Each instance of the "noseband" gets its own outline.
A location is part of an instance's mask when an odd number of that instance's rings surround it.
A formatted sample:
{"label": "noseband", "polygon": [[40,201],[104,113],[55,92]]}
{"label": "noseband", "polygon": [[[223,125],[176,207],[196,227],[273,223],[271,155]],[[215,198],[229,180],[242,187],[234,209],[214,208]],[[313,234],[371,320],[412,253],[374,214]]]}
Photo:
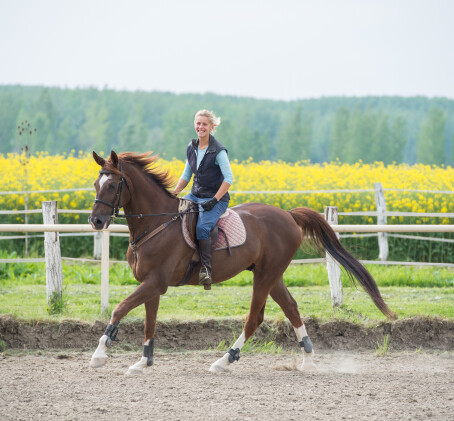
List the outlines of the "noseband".
{"label": "noseband", "polygon": [[[128,183],[122,172],[122,165],[120,160],[119,164],[120,174],[121,176],[119,185],[117,189],[116,198],[112,204],[101,199],[95,198],[94,202],[103,204],[108,206],[112,208],[112,214],[117,218],[119,214],[119,210],[122,206],[121,203],[121,199],[123,187],[124,183],[130,192],[130,188]],[[100,170],[98,174],[115,174],[114,172],[106,170]]]}

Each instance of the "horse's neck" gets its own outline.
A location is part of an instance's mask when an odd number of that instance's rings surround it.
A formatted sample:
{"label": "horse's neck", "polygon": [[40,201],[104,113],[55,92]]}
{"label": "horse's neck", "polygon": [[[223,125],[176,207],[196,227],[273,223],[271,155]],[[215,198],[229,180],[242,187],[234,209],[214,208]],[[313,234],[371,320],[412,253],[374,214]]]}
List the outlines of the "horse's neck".
{"label": "horse's neck", "polygon": [[[178,211],[178,200],[171,197],[159,186],[152,180],[140,172],[135,172],[131,198],[124,207],[124,211],[126,215],[135,215],[160,214],[173,213]],[[129,227],[137,234],[145,230],[148,230],[160,225],[167,219],[171,218],[173,215],[159,215],[141,218],[136,217],[126,218]]]}

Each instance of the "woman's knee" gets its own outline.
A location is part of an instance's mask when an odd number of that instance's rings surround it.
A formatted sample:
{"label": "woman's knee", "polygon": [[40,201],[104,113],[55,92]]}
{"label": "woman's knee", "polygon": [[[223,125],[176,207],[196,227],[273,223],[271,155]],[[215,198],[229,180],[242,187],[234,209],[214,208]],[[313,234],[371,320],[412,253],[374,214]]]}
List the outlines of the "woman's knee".
{"label": "woman's knee", "polygon": [[210,229],[209,229],[205,227],[199,228],[197,226],[196,233],[197,240],[201,240],[210,238]]}

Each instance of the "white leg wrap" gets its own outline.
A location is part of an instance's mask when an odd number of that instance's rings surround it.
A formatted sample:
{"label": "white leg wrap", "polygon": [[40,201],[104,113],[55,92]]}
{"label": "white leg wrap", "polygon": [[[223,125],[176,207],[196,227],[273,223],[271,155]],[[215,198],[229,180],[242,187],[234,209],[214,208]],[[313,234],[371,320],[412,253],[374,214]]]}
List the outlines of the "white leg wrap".
{"label": "white leg wrap", "polygon": [[[128,375],[135,375],[144,374],[144,370],[148,367],[147,361],[148,363],[148,357],[146,356],[142,356],[140,360],[136,363],[134,365],[130,366],[126,373]],[[147,340],[144,344],[144,346],[146,346],[150,344],[150,340]]]}
{"label": "white leg wrap", "polygon": [[227,372],[229,371],[228,367],[231,363],[229,362],[229,358],[230,354],[226,353],[223,357],[219,359],[214,363],[210,366],[209,371],[215,373]]}
{"label": "white leg wrap", "polygon": [[[302,365],[297,369],[300,371],[310,371],[316,369],[316,366],[312,358],[314,354],[314,352],[313,351],[309,353],[305,352],[304,348],[302,348],[303,356],[303,360]],[[297,328],[294,327],[295,332],[299,343],[300,342],[301,342],[304,337],[308,336],[304,324],[301,327]]]}
{"label": "white leg wrap", "polygon": [[303,337],[308,336],[304,323],[301,327],[297,328],[294,327],[294,330],[296,334],[298,341],[298,342],[302,341]]}
{"label": "white leg wrap", "polygon": [[144,373],[144,369],[147,368],[147,357],[142,356],[140,360],[136,363],[134,365],[130,366],[126,373],[126,374],[131,375],[143,374]]}
{"label": "white leg wrap", "polygon": [[[225,355],[210,366],[209,371],[215,373],[227,372],[229,371],[228,366],[231,364],[229,360],[230,355],[231,354],[228,353],[224,354]],[[243,332],[238,339],[237,339],[232,347],[232,349],[237,350],[235,349],[240,349],[244,346],[245,342],[245,336],[244,332]]]}
{"label": "white leg wrap", "polygon": [[241,349],[244,346],[245,342],[245,335],[243,331],[242,333],[238,339],[236,341],[232,347],[233,349],[237,349],[237,348]]}
{"label": "white leg wrap", "polygon": [[107,348],[106,343],[108,336],[107,335],[103,335],[99,340],[99,344],[92,357],[89,365],[93,368],[97,368],[102,366],[106,364],[107,360],[108,357],[106,352]]}

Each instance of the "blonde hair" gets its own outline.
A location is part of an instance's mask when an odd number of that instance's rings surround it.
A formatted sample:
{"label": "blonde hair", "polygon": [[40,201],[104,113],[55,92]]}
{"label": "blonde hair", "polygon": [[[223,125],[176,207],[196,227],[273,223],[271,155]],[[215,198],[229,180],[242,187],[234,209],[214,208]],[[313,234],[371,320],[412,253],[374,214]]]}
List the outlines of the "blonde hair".
{"label": "blonde hair", "polygon": [[214,125],[213,129],[212,129],[211,133],[215,133],[216,129],[216,127],[220,125],[221,121],[221,118],[216,116],[213,112],[205,109],[202,109],[197,112],[194,118],[194,122],[199,116],[207,117],[212,125]]}

